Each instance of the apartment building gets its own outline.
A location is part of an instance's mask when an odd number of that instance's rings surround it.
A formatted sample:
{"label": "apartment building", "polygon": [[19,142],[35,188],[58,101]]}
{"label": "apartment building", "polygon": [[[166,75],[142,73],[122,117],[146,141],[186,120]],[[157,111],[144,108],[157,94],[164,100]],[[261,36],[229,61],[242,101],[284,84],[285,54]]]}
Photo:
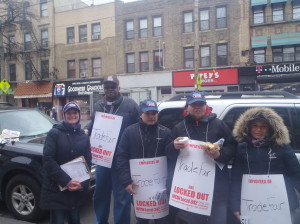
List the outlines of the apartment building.
{"label": "apartment building", "polygon": [[245,1],[213,0],[209,1],[181,0],[173,0],[171,5],[169,0],[145,0],[125,4],[119,1],[116,5],[116,55],[118,63],[117,73],[125,88],[138,92],[156,100],[161,100],[175,93],[188,92],[194,90],[196,73],[200,73],[202,77],[202,91],[231,91],[239,89],[237,66],[245,66],[248,62],[247,52],[250,46],[249,23],[249,7],[245,7]]}
{"label": "apartment building", "polygon": [[251,47],[249,57],[249,66],[241,68],[239,72],[241,84],[243,88],[252,90],[256,89],[267,90],[284,90],[295,94],[300,95],[300,0],[251,0],[250,11],[249,10],[250,25]]}

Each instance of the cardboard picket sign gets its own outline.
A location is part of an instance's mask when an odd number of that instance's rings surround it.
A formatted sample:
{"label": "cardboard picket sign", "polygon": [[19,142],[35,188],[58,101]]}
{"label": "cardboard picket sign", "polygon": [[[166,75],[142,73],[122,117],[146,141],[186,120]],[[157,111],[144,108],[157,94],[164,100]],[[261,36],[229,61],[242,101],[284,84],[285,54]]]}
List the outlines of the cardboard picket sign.
{"label": "cardboard picket sign", "polygon": [[112,162],[116,147],[122,123],[123,117],[121,116],[99,112],[95,112],[95,118],[90,140],[91,145],[92,163],[102,166],[106,167],[111,168]]}

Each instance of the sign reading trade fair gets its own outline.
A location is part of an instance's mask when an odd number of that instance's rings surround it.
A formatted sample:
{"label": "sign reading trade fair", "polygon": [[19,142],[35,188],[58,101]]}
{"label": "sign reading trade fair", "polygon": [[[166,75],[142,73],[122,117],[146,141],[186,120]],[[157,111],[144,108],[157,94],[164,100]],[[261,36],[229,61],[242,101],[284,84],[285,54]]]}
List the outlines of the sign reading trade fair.
{"label": "sign reading trade fair", "polygon": [[[229,85],[238,84],[238,69],[234,68],[235,69],[227,69],[205,70],[201,70],[199,71],[199,75],[201,79],[201,85],[203,86],[220,85]],[[196,81],[197,75],[195,75],[195,71],[177,71],[172,73],[173,83],[173,87],[190,87],[195,85]]]}

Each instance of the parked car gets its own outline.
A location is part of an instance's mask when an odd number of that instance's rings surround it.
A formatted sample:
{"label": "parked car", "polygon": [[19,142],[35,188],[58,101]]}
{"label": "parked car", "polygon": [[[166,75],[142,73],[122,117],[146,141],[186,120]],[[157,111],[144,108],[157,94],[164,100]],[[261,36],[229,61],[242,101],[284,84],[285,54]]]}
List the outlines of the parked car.
{"label": "parked car", "polygon": [[[37,221],[42,218],[46,214],[39,208],[39,204],[42,179],[42,160],[43,146],[47,133],[56,122],[45,114],[33,109],[18,108],[14,107],[0,106],[0,134],[4,128],[20,132],[19,141],[4,144],[0,144],[0,199],[5,201],[7,207],[14,217],[21,220],[33,222]],[[91,189],[94,184],[94,178],[91,182]],[[93,169],[91,173],[95,173]]]}
{"label": "parked car", "polygon": [[[228,125],[230,129],[233,129],[235,123],[241,114],[246,110],[253,107],[269,107],[275,110],[283,119],[288,128],[291,139],[291,144],[300,162],[300,98],[292,94],[285,92],[261,92],[257,91],[255,92],[237,92],[215,93],[206,93],[207,104],[211,107],[213,113],[216,113],[218,118],[224,121]],[[161,124],[171,128],[183,119],[184,115],[186,95],[182,94],[183,95],[176,95],[167,101],[159,103],[158,107],[159,109],[159,121]]]}

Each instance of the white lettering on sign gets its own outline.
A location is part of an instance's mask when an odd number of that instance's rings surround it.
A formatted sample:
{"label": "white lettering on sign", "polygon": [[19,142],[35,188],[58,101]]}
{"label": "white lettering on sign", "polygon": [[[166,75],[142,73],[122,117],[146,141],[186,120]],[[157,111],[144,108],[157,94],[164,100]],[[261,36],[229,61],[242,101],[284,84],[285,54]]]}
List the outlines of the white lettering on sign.
{"label": "white lettering on sign", "polygon": [[285,65],[287,64],[283,65],[272,65],[272,73],[277,73],[292,72],[296,72],[300,71],[300,66],[297,66],[294,64]]}
{"label": "white lettering on sign", "polygon": [[[218,79],[220,77],[219,72],[207,72],[205,73],[199,73],[201,77],[202,81],[203,82],[205,83],[214,82],[214,79]],[[190,75],[191,80],[195,79],[195,75],[196,74],[192,73]]]}
{"label": "white lettering on sign", "polygon": [[74,87],[69,86],[68,88],[68,92],[74,92],[85,91],[86,90],[85,87],[86,86]]}

